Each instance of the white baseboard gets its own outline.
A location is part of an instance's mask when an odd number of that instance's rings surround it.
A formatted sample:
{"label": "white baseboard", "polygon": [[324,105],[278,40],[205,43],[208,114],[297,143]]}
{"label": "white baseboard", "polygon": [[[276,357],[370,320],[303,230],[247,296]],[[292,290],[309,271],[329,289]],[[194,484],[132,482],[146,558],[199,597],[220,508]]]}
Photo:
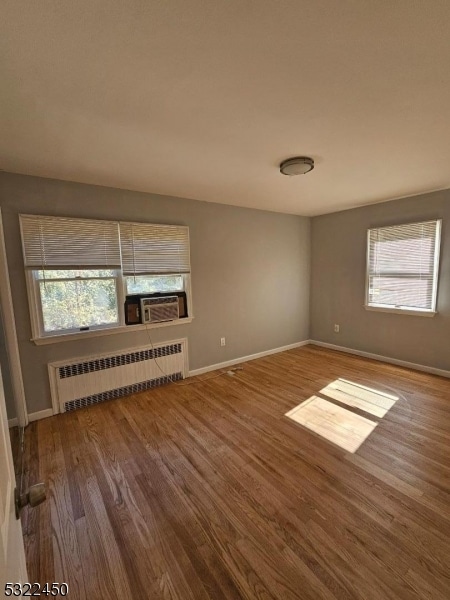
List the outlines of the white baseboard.
{"label": "white baseboard", "polygon": [[309,343],[315,345],[338,351],[360,356],[404,367],[445,377],[450,378],[450,371],[436,368],[430,366],[422,365],[402,360],[353,349],[329,343],[322,342],[314,340],[310,340]]}
{"label": "white baseboard", "polygon": [[261,352],[230,360],[189,371],[189,377],[200,375],[212,371],[229,367],[239,363],[246,362],[281,352],[300,347],[309,344],[310,340],[306,340],[299,342],[281,347]]}
{"label": "white baseboard", "polygon": [[28,415],[29,422],[31,422],[42,419],[52,416],[54,415],[53,409],[49,408],[50,409],[46,409],[36,412],[32,413]]}
{"label": "white baseboard", "polygon": [[[49,408],[51,409],[45,409],[28,415],[28,421],[31,422],[38,420],[40,420],[54,415],[53,409]],[[17,417],[12,419],[8,420],[8,427],[10,428],[14,427],[18,425],[18,421]]]}

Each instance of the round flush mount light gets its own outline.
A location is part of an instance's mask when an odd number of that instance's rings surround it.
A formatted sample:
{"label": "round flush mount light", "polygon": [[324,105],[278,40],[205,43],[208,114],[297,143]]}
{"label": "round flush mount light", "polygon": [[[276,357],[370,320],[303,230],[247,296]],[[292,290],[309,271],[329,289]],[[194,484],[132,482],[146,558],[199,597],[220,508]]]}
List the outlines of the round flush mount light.
{"label": "round flush mount light", "polygon": [[314,160],[309,157],[294,157],[283,161],[280,165],[280,172],[284,175],[291,176],[305,174],[311,171],[314,167]]}

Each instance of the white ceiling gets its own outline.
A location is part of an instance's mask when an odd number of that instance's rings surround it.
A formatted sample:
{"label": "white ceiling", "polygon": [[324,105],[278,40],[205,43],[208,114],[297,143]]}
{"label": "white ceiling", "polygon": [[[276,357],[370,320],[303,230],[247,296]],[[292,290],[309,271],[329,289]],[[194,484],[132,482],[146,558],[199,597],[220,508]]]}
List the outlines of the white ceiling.
{"label": "white ceiling", "polygon": [[[315,215],[369,203],[450,187],[450,0],[133,0],[41,0],[37,2],[3,0],[0,30],[1,74],[0,166],[3,170],[304,215]],[[279,174],[278,163],[291,155],[310,155],[317,165],[309,175],[290,178]]]}

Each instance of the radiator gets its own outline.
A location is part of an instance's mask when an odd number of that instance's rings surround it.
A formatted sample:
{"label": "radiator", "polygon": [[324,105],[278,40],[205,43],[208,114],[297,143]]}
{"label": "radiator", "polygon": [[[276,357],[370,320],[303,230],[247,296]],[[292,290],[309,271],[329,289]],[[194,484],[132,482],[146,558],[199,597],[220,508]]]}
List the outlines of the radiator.
{"label": "radiator", "polygon": [[183,339],[147,347],[135,348],[120,352],[85,357],[68,361],[53,362],[48,364],[52,400],[54,412],[65,412],[152,388],[176,380],[185,378],[188,374],[187,351],[187,340]]}

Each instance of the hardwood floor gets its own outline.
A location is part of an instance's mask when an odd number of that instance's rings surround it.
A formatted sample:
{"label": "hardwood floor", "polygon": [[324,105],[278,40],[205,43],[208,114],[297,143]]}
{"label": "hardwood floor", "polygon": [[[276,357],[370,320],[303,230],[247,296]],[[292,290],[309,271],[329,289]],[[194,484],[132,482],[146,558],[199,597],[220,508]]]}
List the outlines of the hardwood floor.
{"label": "hardwood floor", "polygon": [[[172,385],[36,422],[27,427],[25,442],[29,484],[46,481],[49,499],[41,507],[24,511],[23,524],[30,581],[69,582],[69,599],[191,599],[412,600],[417,599],[448,600],[450,593],[450,380],[312,346],[308,346],[247,363],[234,376],[207,374],[196,385]],[[318,396],[353,413],[376,421],[375,429],[352,454],[284,415],[312,396]],[[359,400],[350,405],[319,392],[340,378],[399,398],[384,416],[374,416],[361,409]]]}

